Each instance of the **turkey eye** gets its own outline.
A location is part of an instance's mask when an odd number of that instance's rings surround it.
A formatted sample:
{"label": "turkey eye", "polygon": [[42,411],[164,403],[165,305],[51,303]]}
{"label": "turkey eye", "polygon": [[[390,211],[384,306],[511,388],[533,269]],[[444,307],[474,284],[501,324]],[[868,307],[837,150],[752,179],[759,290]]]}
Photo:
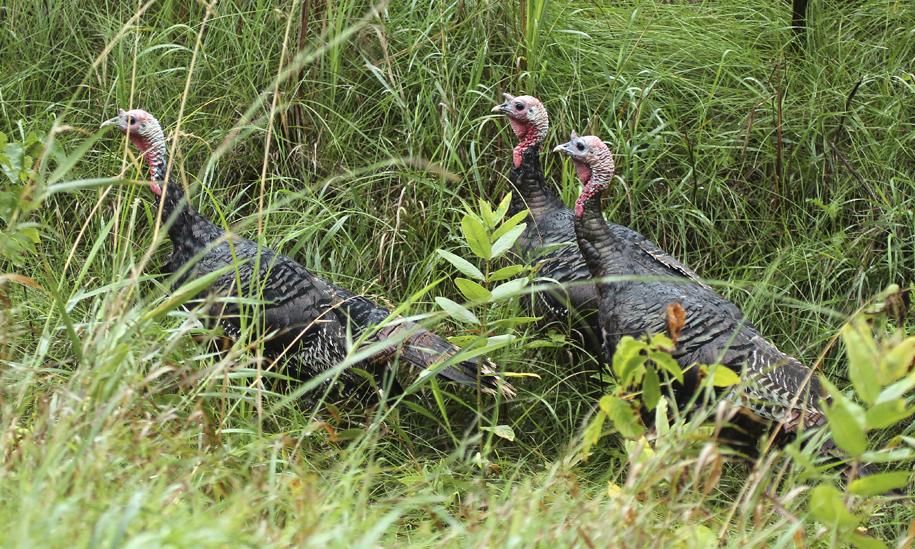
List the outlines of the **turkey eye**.
{"label": "turkey eye", "polygon": [[524,109],[524,104],[522,103],[516,103],[517,104],[515,106],[516,110],[520,111]]}
{"label": "turkey eye", "polygon": [[576,146],[579,151],[584,151],[585,149],[584,145],[582,143],[578,143]]}
{"label": "turkey eye", "polygon": [[129,124],[132,125],[136,124],[137,122],[136,118],[134,116],[130,116],[128,120],[129,120]]}

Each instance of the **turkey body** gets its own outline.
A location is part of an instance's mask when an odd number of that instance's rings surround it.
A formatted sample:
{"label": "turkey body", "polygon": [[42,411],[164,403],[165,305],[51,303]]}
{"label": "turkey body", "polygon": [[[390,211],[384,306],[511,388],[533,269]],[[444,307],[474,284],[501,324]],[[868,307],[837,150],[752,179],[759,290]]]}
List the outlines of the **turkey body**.
{"label": "turkey body", "polygon": [[[798,360],[783,353],[767,340],[736,306],[703,283],[695,274],[645,249],[641,235],[631,239],[605,222],[600,206],[600,197],[612,179],[614,166],[609,149],[596,136],[578,137],[573,133],[571,141],[555,149],[571,157],[585,186],[575,206],[575,229],[579,247],[593,277],[602,280],[598,283],[600,327],[608,362],[624,336],[639,338],[647,334],[668,333],[667,312],[669,305],[678,304],[685,310],[685,322],[672,355],[683,370],[690,369],[677,395],[678,405],[688,401],[699,387],[697,364],[721,364],[741,375],[742,385],[727,390],[724,397],[744,407],[747,416],[779,424],[781,433],[792,435],[803,429],[821,427],[827,423],[819,399],[829,399],[817,376]],[[829,454],[835,450],[834,442],[826,440],[821,449]],[[748,445],[756,440],[737,441]]]}
{"label": "turkey body", "polygon": [[[826,424],[817,399],[827,397],[817,377],[802,363],[780,351],[763,336],[735,305],[707,286],[690,279],[640,248],[637,244],[603,229],[594,211],[587,209],[577,225],[583,238],[578,242],[585,256],[591,259],[593,277],[612,279],[600,283],[600,319],[607,360],[611,359],[622,337],[627,336],[639,338],[648,334],[668,333],[668,306],[677,303],[685,310],[685,322],[672,355],[683,370],[697,364],[721,364],[742,375],[746,386],[740,396],[734,391],[727,397],[745,406],[761,418],[785,423],[784,428],[789,431],[798,427],[801,413],[806,414],[807,427]],[[681,402],[688,399],[698,388],[698,370],[694,367],[688,370]]]}
{"label": "turkey body", "polygon": [[[284,359],[294,370],[292,376],[305,381],[321,375],[346,360],[350,343],[370,331],[364,345],[380,344],[369,356],[351,366],[368,371],[383,386],[388,363],[398,357],[422,369],[436,366],[459,351],[457,347],[418,325],[399,317],[381,326],[390,313],[367,298],[328,282],[290,258],[271,249],[227,232],[204,217],[189,204],[179,185],[169,182],[164,135],[156,119],[143,110],[122,111],[119,116],[104,123],[117,126],[138,147],[150,166],[153,191],[161,205],[163,222],[167,227],[173,250],[163,271],[176,275],[173,291],[187,282],[221,271],[211,283],[195,297],[207,303],[207,317],[222,326],[227,335],[237,339],[248,329],[264,339],[263,348],[267,357]],[[484,357],[458,362],[439,368],[439,379],[475,386],[480,383],[483,391],[513,397],[512,387],[494,375],[495,366]],[[343,368],[339,379],[346,386],[358,385],[364,379],[350,368]],[[393,376],[388,380],[391,396],[403,391]]]}
{"label": "turkey body", "polygon": [[[540,158],[540,147],[547,133],[549,122],[547,111],[538,99],[528,96],[515,97],[505,93],[505,102],[492,110],[508,116],[514,131],[521,141],[513,152],[513,164],[508,177],[513,192],[508,212],[511,217],[527,209],[530,213],[525,220],[527,227],[517,241],[518,249],[525,259],[538,266],[538,272],[541,277],[555,281],[537,295],[534,301],[534,314],[544,317],[543,324],[559,323],[583,334],[585,349],[600,360],[604,357],[601,327],[598,313],[599,297],[592,273],[580,249],[575,229],[575,212],[553,193],[547,186]],[[609,222],[607,226],[615,238],[627,241],[648,255],[682,275],[701,283],[697,274],[662,250],[656,244],[630,228]]]}
{"label": "turkey body", "polygon": [[[532,147],[523,154],[521,168],[512,168],[509,180],[515,190],[509,209],[510,216],[530,208],[527,226],[518,241],[519,249],[540,266],[539,273],[543,276],[564,284],[562,288],[544,294],[545,314],[552,315],[551,320],[565,322],[570,314],[578,320],[578,326],[584,320],[595,334],[601,334],[598,316],[599,300],[598,287],[582,252],[575,228],[576,217],[573,209],[567,206],[544,185],[537,147]],[[615,239],[628,242],[634,249],[681,276],[708,287],[694,271],[662,250],[659,246],[633,229],[607,221],[607,228]]]}

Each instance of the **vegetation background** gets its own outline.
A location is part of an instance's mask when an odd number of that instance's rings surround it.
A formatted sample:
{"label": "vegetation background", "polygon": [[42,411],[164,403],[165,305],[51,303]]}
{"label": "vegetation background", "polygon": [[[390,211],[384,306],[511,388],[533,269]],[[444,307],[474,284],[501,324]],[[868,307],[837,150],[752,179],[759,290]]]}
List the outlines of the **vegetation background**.
{"label": "vegetation background", "polygon": [[[7,0],[0,8],[0,123],[6,154],[36,172],[24,180],[4,166],[0,404],[0,538],[7,547],[399,547],[666,547],[670,546],[823,547],[838,544],[838,529],[808,515],[806,486],[832,479],[774,451],[755,468],[726,460],[693,428],[670,432],[651,458],[630,464],[631,447],[616,436],[604,437],[585,463],[576,447],[595,402],[557,338],[516,330],[518,341],[491,356],[507,370],[540,376],[512,380],[521,392],[514,403],[484,406],[487,425],[510,425],[513,440],[476,429],[476,395],[455,387],[427,388],[396,416],[343,407],[309,407],[252,384],[257,354],[238,347],[226,354],[188,337],[208,335],[187,314],[173,311],[155,274],[169,247],[154,239],[154,204],[139,165],[124,162],[124,139],[111,133],[98,140],[97,126],[122,108],[146,108],[178,137],[180,179],[199,188],[193,203],[207,216],[283,252],[336,282],[394,305],[408,302],[443,334],[463,334],[468,329],[437,312],[433,296],[463,300],[447,279],[425,294],[425,286],[456,274],[436,248],[470,257],[460,231],[463,203],[503,198],[513,137],[505,120],[489,112],[505,92],[538,96],[552,115],[548,148],[565,141],[571,130],[599,135],[611,145],[623,181],[606,199],[606,216],[640,231],[719,286],[777,345],[846,387],[844,351],[833,339],[846,320],[888,284],[908,285],[915,270],[915,127],[915,3],[892,0],[811,1],[806,38],[792,32],[790,6],[778,1],[689,2],[548,0],[367,3],[359,0],[227,1],[208,3]],[[875,537],[909,548],[915,535],[911,508],[848,500]],[[545,170],[567,204],[579,193],[571,169],[556,155],[544,154]],[[519,313],[507,304],[488,312],[497,321]],[[874,439],[913,432],[911,421]]]}

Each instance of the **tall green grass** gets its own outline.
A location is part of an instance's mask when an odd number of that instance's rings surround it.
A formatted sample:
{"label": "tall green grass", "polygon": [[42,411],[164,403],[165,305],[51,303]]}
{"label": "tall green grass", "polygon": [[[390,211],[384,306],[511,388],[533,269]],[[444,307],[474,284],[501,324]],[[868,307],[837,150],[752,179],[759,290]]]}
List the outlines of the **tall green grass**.
{"label": "tall green grass", "polygon": [[[606,200],[607,218],[637,229],[718,285],[775,343],[844,385],[843,349],[829,343],[848,316],[889,283],[909,284],[915,272],[915,132],[915,8],[902,1],[811,2],[807,48],[794,52],[788,5],[756,0],[710,3],[628,1],[584,4],[560,1],[421,3],[318,2],[126,3],[10,1],[0,8],[0,130],[16,141],[35,131],[56,146],[36,162],[35,196],[60,184],[27,219],[42,226],[37,252],[0,264],[0,272],[26,277],[38,287],[0,281],[0,418],[0,538],[7,547],[404,546],[595,546],[666,547],[678,543],[737,546],[831,546],[836,534],[806,514],[804,487],[830,475],[811,475],[774,450],[755,467],[723,458],[696,422],[680,421],[654,455],[629,463],[633,447],[606,436],[585,464],[575,449],[594,402],[583,390],[575,360],[534,333],[519,331],[524,342],[491,357],[509,370],[540,376],[514,379],[522,395],[498,412],[517,434],[481,457],[471,394],[448,386],[440,404],[431,388],[410,399],[417,404],[388,417],[339,403],[329,411],[287,401],[271,384],[258,394],[256,355],[238,346],[221,354],[191,313],[157,314],[169,296],[154,275],[169,246],[152,240],[155,212],[143,170],[124,163],[123,140],[111,134],[78,149],[118,107],[149,109],[170,133],[180,124],[177,164],[179,178],[200,190],[193,199],[200,212],[346,286],[396,307],[454,270],[434,250],[467,255],[459,227],[463,201],[498,200],[506,193],[509,150],[516,143],[504,120],[489,113],[502,91],[536,93],[552,114],[551,144],[563,143],[571,130],[595,133],[611,144],[623,182]],[[913,511],[893,505],[867,508],[873,535],[904,545]],[[578,183],[556,155],[543,155],[547,175],[567,204],[578,194]],[[434,295],[462,299],[447,282],[419,298],[408,313],[435,313]],[[436,316],[427,320],[445,335],[461,334],[464,327]],[[518,313],[507,306],[492,312],[495,319]],[[58,182],[50,173],[70,164]]]}

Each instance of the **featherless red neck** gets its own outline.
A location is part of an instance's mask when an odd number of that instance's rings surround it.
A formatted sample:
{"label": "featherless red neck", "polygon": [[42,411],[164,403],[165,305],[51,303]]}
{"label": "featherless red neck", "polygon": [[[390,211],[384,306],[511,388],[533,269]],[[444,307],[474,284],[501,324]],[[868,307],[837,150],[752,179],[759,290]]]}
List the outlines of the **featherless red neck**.
{"label": "featherless red neck", "polygon": [[539,100],[531,96],[523,96],[517,97],[504,93],[505,102],[492,108],[492,112],[504,114],[509,117],[510,123],[515,134],[521,141],[515,148],[513,152],[513,163],[516,168],[520,167],[523,153],[529,148],[539,146],[545,138],[549,128],[549,121],[547,111]]}

